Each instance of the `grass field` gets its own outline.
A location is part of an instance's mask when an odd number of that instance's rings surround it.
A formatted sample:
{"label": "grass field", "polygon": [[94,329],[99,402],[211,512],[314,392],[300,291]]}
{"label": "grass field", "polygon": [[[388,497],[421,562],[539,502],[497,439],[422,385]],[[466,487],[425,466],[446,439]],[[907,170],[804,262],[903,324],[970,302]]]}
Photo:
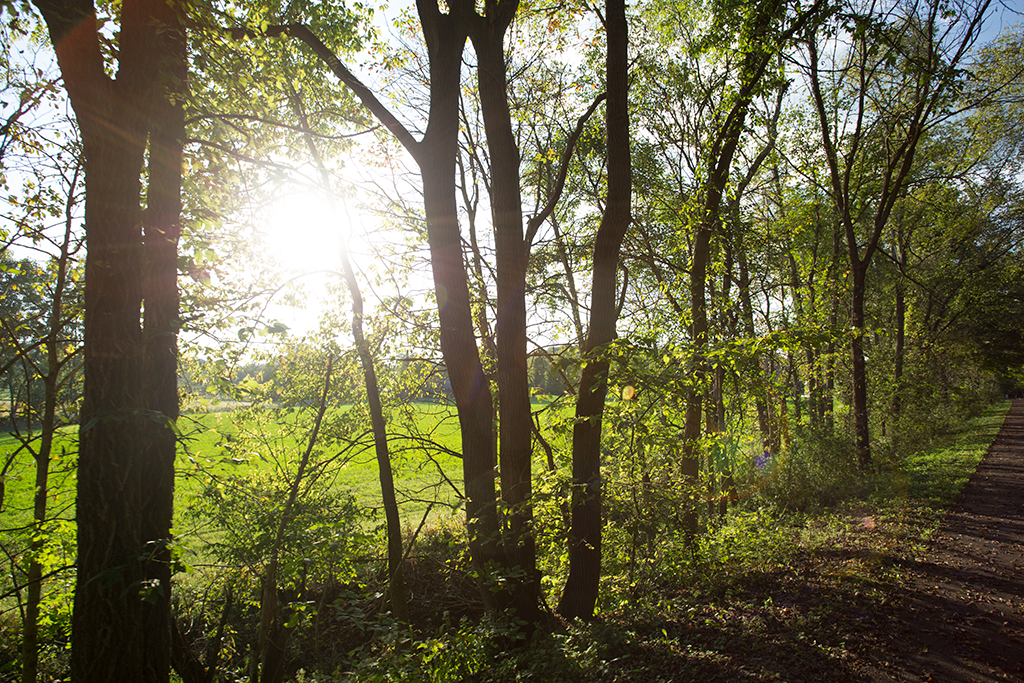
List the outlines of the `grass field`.
{"label": "grass field", "polygon": [[[286,491],[308,442],[312,411],[251,410],[237,407],[227,412],[187,413],[178,420],[179,442],[176,464],[175,531],[184,562],[203,574],[203,567],[218,561],[209,544],[227,539],[210,519],[209,508],[196,507],[207,487],[220,487],[242,491],[255,480]],[[415,403],[396,410],[391,416],[389,445],[391,449],[403,525],[415,529],[428,511],[430,521],[452,516],[461,495],[462,473],[458,424],[453,409],[441,404]],[[360,425],[369,423],[350,406],[346,406],[327,412],[308,473],[319,477],[324,489],[336,495],[352,494],[367,531],[383,522],[379,472],[371,434]],[[48,515],[54,519],[48,526],[47,571],[73,564],[75,553],[74,505],[78,426],[61,427],[55,439],[50,469]],[[32,514],[35,462],[15,435],[0,432],[0,465],[10,463],[3,477],[3,498],[0,510],[0,549],[16,564],[28,546]],[[48,594],[68,608],[69,582],[50,580]],[[11,599],[0,600],[0,618],[18,608]],[[9,593],[11,573],[0,581],[0,592]],[[258,500],[249,507],[258,508]]]}
{"label": "grass field", "polygon": [[[294,475],[298,461],[308,444],[311,414],[282,413],[276,421],[268,416],[239,411],[230,413],[191,414],[178,421],[182,434],[178,457],[177,500],[180,507],[213,478],[245,476],[254,472],[270,473],[283,480]],[[389,444],[399,498],[406,521],[413,524],[428,507],[445,507],[455,504],[460,496],[462,476],[458,423],[451,408],[440,404],[416,403],[393,415],[389,430]],[[375,509],[381,506],[379,471],[371,434],[362,426],[358,416],[350,416],[348,406],[326,415],[313,460],[322,476],[330,479],[332,489],[350,492],[362,508]]]}
{"label": "grass field", "polygon": [[[313,410],[284,411],[256,410],[235,406],[229,411],[187,413],[178,419],[179,445],[176,466],[176,510],[183,511],[204,487],[219,479],[248,476],[260,471],[288,482],[307,443]],[[389,423],[389,445],[404,525],[417,526],[428,509],[432,518],[447,514],[460,500],[462,485],[461,447],[457,417],[452,406],[419,401],[394,410]],[[348,405],[327,412],[313,459],[320,476],[329,477],[331,489],[350,492],[360,506],[370,511],[381,507],[379,472],[368,419]],[[4,477],[3,519],[0,532],[25,527],[31,520],[35,465],[30,455],[22,450],[12,461]],[[73,517],[74,467],[77,444],[77,425],[61,427],[54,443],[55,460],[51,464],[52,510],[69,519]],[[11,433],[0,433],[0,463],[6,462],[19,449],[20,441]],[[534,409],[544,408],[545,402],[537,401]]]}

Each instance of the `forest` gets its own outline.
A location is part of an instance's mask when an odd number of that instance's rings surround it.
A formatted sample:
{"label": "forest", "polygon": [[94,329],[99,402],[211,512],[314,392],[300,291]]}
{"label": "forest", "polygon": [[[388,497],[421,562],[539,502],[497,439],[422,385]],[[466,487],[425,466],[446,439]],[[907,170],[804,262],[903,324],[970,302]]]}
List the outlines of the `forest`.
{"label": "forest", "polygon": [[899,558],[916,553],[961,491],[1024,385],[1024,34],[1012,4],[981,0],[695,0],[537,3],[529,0],[421,0],[393,5],[303,0],[4,0],[0,16],[0,551],[0,681],[450,681],[857,680],[901,574]]}

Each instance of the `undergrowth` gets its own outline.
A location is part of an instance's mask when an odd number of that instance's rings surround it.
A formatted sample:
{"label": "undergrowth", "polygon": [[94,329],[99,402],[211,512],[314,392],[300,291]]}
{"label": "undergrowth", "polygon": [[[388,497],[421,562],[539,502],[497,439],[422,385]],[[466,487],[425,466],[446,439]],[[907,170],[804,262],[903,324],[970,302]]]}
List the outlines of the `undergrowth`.
{"label": "undergrowth", "polygon": [[[398,625],[384,608],[380,538],[369,533],[344,550],[352,555],[343,578],[317,569],[318,556],[297,550],[288,564],[294,573],[282,589],[292,630],[286,679],[297,681],[644,681],[702,679],[765,681],[861,680],[861,663],[900,584],[902,560],[920,550],[987,450],[1009,407],[1004,403],[963,424],[954,435],[934,433],[917,448],[888,451],[873,471],[857,473],[840,439],[804,431],[768,472],[753,472],[757,486],[722,515],[715,504],[703,506],[701,534],[689,538],[674,512],[670,485],[646,499],[647,516],[633,516],[639,505],[635,489],[610,481],[599,617],[592,622],[564,621],[551,612],[530,636],[517,621],[487,617],[471,571],[463,527],[454,521],[433,523],[420,531],[406,564],[412,625]],[[232,563],[225,556],[223,564],[180,577],[176,591],[176,624],[185,647],[200,661],[220,632],[217,669],[220,680],[244,680],[258,619],[256,559]],[[538,487],[548,504],[537,508],[555,520],[540,547],[547,572],[565,571],[559,536],[558,482]],[[18,630],[9,613],[0,624],[0,680],[16,679]],[[46,663],[54,680],[67,675],[63,650]],[[546,600],[553,606],[561,583],[557,576],[545,583]],[[347,519],[356,520],[358,508],[348,507]]]}

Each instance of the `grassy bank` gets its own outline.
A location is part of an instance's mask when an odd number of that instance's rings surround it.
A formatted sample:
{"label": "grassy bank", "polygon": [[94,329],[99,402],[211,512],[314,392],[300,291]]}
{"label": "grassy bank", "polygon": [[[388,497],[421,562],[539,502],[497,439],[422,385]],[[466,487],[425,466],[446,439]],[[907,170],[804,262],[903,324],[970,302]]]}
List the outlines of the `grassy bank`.
{"label": "grassy bank", "polygon": [[[696,547],[688,550],[681,535],[662,538],[661,558],[675,558],[659,570],[659,580],[634,591],[610,571],[603,585],[604,614],[592,624],[553,621],[525,647],[508,647],[510,630],[500,624],[463,622],[423,633],[412,651],[383,640],[369,646],[346,666],[340,680],[481,681],[667,681],[690,680],[764,681],[871,681],[864,669],[899,598],[905,568],[923,549],[993,441],[1010,405],[1003,401],[942,438],[901,459],[835,504],[800,510],[780,506],[763,490],[732,510],[722,522],[709,528]],[[624,558],[609,557],[605,564],[625,566]]]}

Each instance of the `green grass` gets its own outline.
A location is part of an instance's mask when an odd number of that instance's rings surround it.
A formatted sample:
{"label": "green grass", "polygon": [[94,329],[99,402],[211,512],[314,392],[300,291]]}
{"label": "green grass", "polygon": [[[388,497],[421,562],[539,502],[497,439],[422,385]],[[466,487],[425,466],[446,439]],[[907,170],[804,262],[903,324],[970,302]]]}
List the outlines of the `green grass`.
{"label": "green grass", "polygon": [[[960,424],[960,431],[922,444],[919,452],[884,461],[881,475],[862,473],[863,484],[834,506],[788,511],[751,498],[708,529],[696,548],[685,545],[681,535],[661,534],[641,559],[647,568],[635,584],[628,574],[629,537],[617,546],[614,525],[607,527],[601,620],[594,624],[573,624],[542,634],[532,645],[510,651],[499,625],[469,621],[419,633],[415,647],[389,652],[376,641],[352,660],[332,659],[323,671],[335,670],[341,661],[374,680],[391,666],[414,677],[464,660],[460,676],[510,680],[526,669],[547,680],[648,679],[796,680],[857,679],[859,657],[873,645],[873,634],[886,626],[889,607],[899,592],[902,567],[918,550],[923,533],[929,533],[960,493],[1002,425],[1009,404],[999,403],[975,419]],[[255,474],[278,466],[272,458],[253,457],[237,447],[254,424],[238,413],[190,415],[182,421],[183,450],[179,460],[179,506],[203,484],[203,477]],[[400,486],[407,497],[433,500],[437,471],[426,455],[423,442],[393,437]],[[458,450],[458,423],[437,405],[419,403],[391,416],[394,434],[422,433],[448,449]],[[379,487],[373,450],[367,438],[338,471],[337,487],[353,489],[361,505],[378,506]],[[452,579],[446,562],[419,562],[420,598],[444,591]],[[287,432],[297,425],[293,416],[266,429],[268,445],[275,440],[294,458],[302,443]],[[435,449],[442,469],[458,484],[461,467],[458,458]],[[407,524],[415,526],[427,504],[410,500],[403,508]],[[295,653],[313,671],[318,665],[312,650]],[[252,625],[247,612],[232,623],[239,632]],[[195,596],[208,587],[198,584],[180,594]],[[430,583],[427,568],[447,568]],[[0,436],[0,455],[9,443]],[[561,552],[562,540],[547,551]]]}
{"label": "green grass", "polygon": [[903,469],[907,495],[922,500],[938,506],[948,506],[955,502],[969,479],[993,442],[1003,423],[1010,406],[1009,401],[1001,401],[992,406],[979,416],[972,419],[947,444],[912,454],[904,462]]}
{"label": "green grass", "polygon": [[[269,415],[253,416],[240,412],[187,415],[179,423],[183,435],[177,463],[177,501],[179,508],[214,478],[243,477],[256,472],[273,473],[284,481],[294,475],[298,461],[308,444],[309,414],[282,413],[278,418],[264,421]],[[389,425],[389,445],[403,521],[415,526],[429,508],[434,517],[453,507],[458,502],[462,481],[461,460],[455,454],[461,451],[458,424],[451,408],[440,404],[416,403],[394,412]],[[332,489],[351,493],[362,508],[374,511],[382,506],[379,472],[372,435],[360,425],[344,425],[349,406],[327,412],[318,447],[311,462],[322,464]]]}
{"label": "green grass", "polygon": [[[178,420],[180,434],[176,470],[176,510],[183,510],[211,479],[233,476],[244,477],[255,472],[276,472],[279,477],[289,478],[308,442],[306,424],[310,421],[310,411],[252,414],[240,409],[227,412],[188,413]],[[408,405],[394,411],[389,424],[389,444],[404,523],[415,527],[429,508],[434,518],[457,505],[462,485],[461,444],[457,418],[451,406],[422,402]],[[313,460],[332,462],[325,470],[333,488],[350,492],[364,509],[381,508],[379,471],[371,433],[359,425],[338,425],[352,407],[347,406],[328,411],[321,436],[323,448],[316,453]],[[5,489],[3,529],[14,529],[30,522],[35,472],[33,459],[24,451],[17,456],[4,479]],[[74,500],[73,464],[77,446],[77,425],[60,428],[53,451],[68,454],[50,466],[57,473],[50,485],[57,500]],[[5,461],[21,444],[12,433],[0,433],[0,460]],[[340,437],[332,438],[331,429]]]}
{"label": "green grass", "polygon": [[[11,432],[0,432],[0,463],[7,463],[10,456],[15,456],[4,477],[4,495],[0,533],[5,529],[16,529],[26,525],[32,520],[33,493],[35,485],[35,463],[31,453],[21,448],[22,442]],[[65,509],[74,496],[75,479],[74,474],[77,461],[77,425],[68,425],[58,429],[53,442],[49,487],[54,492],[50,505],[51,510]],[[38,434],[22,434],[27,438],[36,437],[29,442],[33,450],[39,447]],[[61,517],[73,518],[73,510],[67,510]]]}

